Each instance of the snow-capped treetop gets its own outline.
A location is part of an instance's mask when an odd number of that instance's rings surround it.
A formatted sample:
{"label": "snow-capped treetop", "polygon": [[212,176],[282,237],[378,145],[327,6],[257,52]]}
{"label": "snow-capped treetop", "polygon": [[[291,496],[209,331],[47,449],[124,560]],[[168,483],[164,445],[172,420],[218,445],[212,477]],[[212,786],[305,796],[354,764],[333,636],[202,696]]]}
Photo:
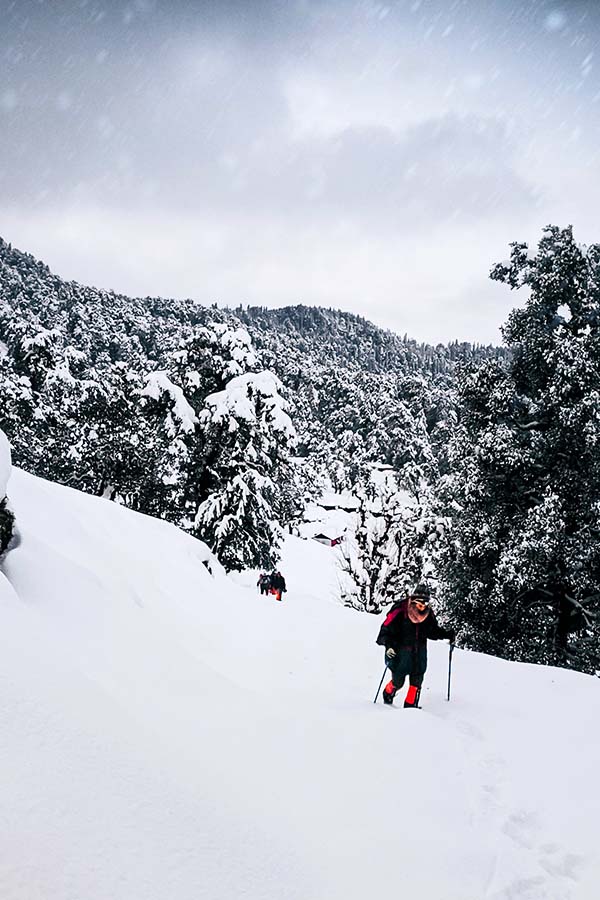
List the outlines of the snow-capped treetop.
{"label": "snow-capped treetop", "polygon": [[172,414],[179,422],[184,432],[192,432],[198,420],[193,409],[186,399],[182,389],[171,381],[165,371],[150,372],[146,377],[146,385],[139,394],[158,400],[165,393],[173,400],[174,404]]}
{"label": "snow-capped treetop", "polygon": [[46,348],[50,346],[54,343],[60,341],[61,335],[58,328],[46,329],[48,328],[41,328],[36,333],[30,336],[23,337],[21,341],[21,345],[23,352],[27,353],[34,347]]}
{"label": "snow-capped treetop", "polygon": [[230,379],[242,375],[248,371],[256,371],[257,361],[250,336],[244,328],[235,328],[220,322],[214,322],[207,325],[198,326],[185,331],[180,347],[169,355],[168,373],[171,380],[180,385],[191,405],[196,409],[201,408],[207,395],[221,391]]}
{"label": "snow-capped treetop", "polygon": [[242,328],[232,329],[223,323],[215,323],[212,327],[222,347],[227,350],[231,358],[224,372],[224,377],[232,377],[240,375],[247,370],[256,366],[257,361],[250,336],[246,330]]}
{"label": "snow-capped treetop", "polygon": [[207,411],[202,415],[215,423],[230,418],[234,429],[236,420],[240,419],[250,422],[257,420],[256,397],[260,398],[264,409],[263,416],[267,418],[274,431],[284,434],[289,438],[294,438],[295,432],[291,419],[285,411],[286,403],[279,393],[282,389],[282,382],[270,370],[257,373],[247,373],[231,379],[224,390],[208,396],[206,399]]}
{"label": "snow-capped treetop", "polygon": [[3,431],[0,431],[0,501],[6,496],[8,480],[11,472],[11,452],[9,443]]}

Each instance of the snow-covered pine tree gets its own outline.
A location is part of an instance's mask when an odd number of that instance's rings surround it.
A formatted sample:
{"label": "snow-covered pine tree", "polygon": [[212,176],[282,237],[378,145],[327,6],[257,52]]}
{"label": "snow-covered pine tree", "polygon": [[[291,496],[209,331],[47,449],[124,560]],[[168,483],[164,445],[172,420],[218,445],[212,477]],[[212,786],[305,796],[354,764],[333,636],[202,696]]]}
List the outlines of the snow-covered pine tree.
{"label": "snow-covered pine tree", "polygon": [[359,505],[354,532],[349,534],[339,550],[342,571],[341,588],[342,599],[345,604],[364,611],[378,613],[408,592],[412,586],[426,578],[435,583],[435,558],[439,542],[444,538],[447,522],[432,512],[428,486],[422,485],[423,490],[417,494],[409,487],[400,487],[397,472],[375,470],[377,488],[366,492],[358,488]]}
{"label": "snow-covered pine tree", "polygon": [[294,434],[292,423],[285,410],[285,403],[280,394],[282,384],[273,373],[266,371],[236,376],[229,381],[224,390],[206,398],[205,407],[199,416],[204,461],[212,483],[205,499],[199,505],[195,519],[195,534],[206,542],[227,570],[240,570],[247,567],[268,568],[277,562],[281,533],[281,499],[278,486],[286,477],[288,465],[288,445]]}
{"label": "snow-covered pine tree", "polygon": [[180,524],[183,518],[186,505],[185,490],[187,484],[191,445],[195,438],[198,422],[197,416],[180,386],[174,383],[164,369],[147,373],[139,398],[140,414],[138,424],[139,434],[145,438],[145,452],[149,468],[144,499],[145,505],[150,513]]}
{"label": "snow-covered pine tree", "polygon": [[491,277],[515,288],[526,287],[530,293],[523,309],[513,310],[502,332],[513,357],[505,367],[494,361],[463,370],[458,383],[460,419],[450,452],[451,473],[441,480],[439,496],[442,510],[453,518],[452,534],[442,554],[440,570],[445,606],[458,625],[465,645],[510,658],[562,665],[596,673],[600,667],[600,335],[600,245],[584,249],[575,244],[571,229],[546,228],[535,257],[530,257],[524,244],[513,244],[510,262],[496,267]]}
{"label": "snow-covered pine tree", "polygon": [[[214,443],[205,425],[207,397],[224,391],[230,379],[257,370],[257,362],[250,337],[244,329],[224,323],[216,322],[193,328],[187,332],[179,349],[169,355],[168,377],[180,390],[192,409],[198,425],[187,433],[184,439],[187,455],[185,481],[182,487],[182,507],[180,522],[184,527],[194,529],[198,509],[209,497],[213,491],[222,486],[215,473],[225,450],[224,446]],[[204,411],[204,420],[199,420]]]}
{"label": "snow-covered pine tree", "polygon": [[89,373],[79,383],[81,391],[77,418],[70,419],[71,429],[67,462],[70,471],[64,473],[63,478],[72,482],[85,491],[110,499],[117,499],[133,509],[147,512],[144,499],[152,469],[150,462],[151,435],[144,432],[144,422],[139,412],[139,395],[144,385],[144,379],[124,362],[117,362],[101,373]]}
{"label": "snow-covered pine tree", "polygon": [[6,352],[0,355],[0,426],[10,438],[13,446],[18,448],[15,454],[24,466],[30,456],[37,461],[38,456],[42,451],[43,444],[37,437],[35,429],[31,427],[31,423],[35,421],[36,404],[31,389],[31,384],[28,378],[17,373],[11,355]]}
{"label": "snow-covered pine tree", "polygon": [[338,548],[340,564],[340,594],[344,604],[359,610],[376,614],[400,592],[402,583],[400,560],[401,549],[397,525],[400,517],[398,505],[400,499],[394,474],[387,473],[382,479],[366,479],[353,490],[359,502],[355,517],[354,528],[346,534],[345,540]]}
{"label": "snow-covered pine tree", "polygon": [[[445,527],[444,517],[436,515],[432,507],[431,489],[438,475],[438,466],[431,444],[430,432],[441,427],[444,420],[443,412],[435,409],[429,385],[420,375],[406,375],[381,381],[365,392],[359,407],[365,416],[366,425],[359,465],[346,462],[347,472],[353,476],[351,490],[360,499],[355,536],[350,536],[342,550],[344,574],[342,592],[345,602],[357,608],[377,612],[398,598],[424,577],[433,578],[435,552]],[[441,387],[437,388],[435,400],[441,406]]]}
{"label": "snow-covered pine tree", "polygon": [[172,380],[180,385],[192,407],[197,410],[201,409],[207,396],[222,390],[231,378],[242,375],[249,371],[257,371],[257,359],[248,331],[233,324],[214,322],[208,324],[187,329],[179,349],[169,354],[169,373]]}

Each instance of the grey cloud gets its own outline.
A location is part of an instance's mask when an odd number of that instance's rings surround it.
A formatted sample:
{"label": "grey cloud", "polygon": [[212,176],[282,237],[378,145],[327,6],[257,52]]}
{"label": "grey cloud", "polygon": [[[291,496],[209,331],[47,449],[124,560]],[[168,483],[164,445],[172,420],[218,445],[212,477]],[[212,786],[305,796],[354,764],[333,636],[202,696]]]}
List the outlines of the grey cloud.
{"label": "grey cloud", "polygon": [[6,201],[31,205],[93,200],[137,202],[170,192],[172,202],[188,203],[218,172],[217,160],[225,154],[237,153],[257,139],[265,141],[285,121],[286,106],[273,72],[273,58],[257,57],[254,32],[267,42],[277,3],[159,3],[154,0],[137,0],[127,3],[79,3],[43,4],[26,2],[9,4],[0,38],[0,189]]}
{"label": "grey cloud", "polygon": [[[351,128],[331,138],[293,140],[282,82],[281,60],[325,59],[347,21],[352,40],[344,52],[368,58],[375,49],[373,34],[389,50],[399,18],[416,4],[290,0],[125,0],[121,2],[63,0],[60,4],[23,0],[5,5],[5,28],[0,38],[0,190],[6,203],[45,207],[90,203],[220,212],[272,214],[288,218],[351,219],[373,230],[420,228],[435,217],[477,220],[536,200],[513,166],[515,148],[495,118],[446,116],[428,121],[404,134],[390,128]],[[440,0],[419,7],[417,18],[421,31],[427,22],[426,9],[437,23],[445,5]],[[482,4],[464,3],[457,8],[457,34],[462,17]],[[361,43],[357,27],[370,24]],[[497,3],[483,4],[498,11]]]}
{"label": "grey cloud", "polygon": [[[188,89],[152,82],[139,97],[126,92],[110,104],[81,113],[72,110],[68,94],[61,110],[60,98],[39,118],[37,139],[28,145],[24,132],[11,143],[0,178],[5,198],[16,201],[25,193],[42,205],[70,202],[205,212],[266,215],[309,221],[351,220],[376,233],[426,227],[429,222],[455,217],[458,221],[477,221],[536,202],[532,190],[517,175],[512,165],[514,149],[504,127],[492,120],[450,117],[432,120],[399,135],[387,128],[353,128],[329,138],[293,141],[287,132],[285,102],[275,86],[226,69],[221,75]],[[52,124],[53,119],[71,116],[76,126],[67,145]],[[18,108],[11,114],[18,124]]]}
{"label": "grey cloud", "polygon": [[11,199],[33,201],[44,189],[50,189],[54,200],[72,199],[73,191],[101,181],[105,199],[111,200],[111,184],[118,195],[139,183],[142,190],[157,180],[172,180],[174,185],[186,178],[193,186],[198,171],[206,171],[227,148],[245,147],[258,136],[266,137],[286,113],[282,97],[268,80],[255,71],[251,77],[244,63],[227,56],[214,58],[200,47],[196,56],[180,66],[189,65],[189,71],[177,71],[177,53],[166,52],[155,68],[140,70],[124,61],[90,62],[82,72],[61,74],[49,82],[32,78],[0,90],[0,124],[3,139],[0,145],[0,175],[5,174],[3,187]]}
{"label": "grey cloud", "polygon": [[[394,283],[435,306],[443,298],[458,295],[474,262],[473,243],[478,241],[483,273],[525,221],[539,225],[559,220],[568,199],[569,220],[595,219],[594,177],[600,104],[597,4],[589,0],[558,4],[550,0],[422,0],[193,0],[0,0],[0,229],[4,236],[60,265],[60,273],[134,292],[195,293],[198,279],[215,295],[234,303],[251,294],[256,302],[290,301],[346,302],[392,304]],[[564,28],[549,30],[543,23],[556,6],[566,11]],[[430,236],[447,256],[431,276]],[[540,199],[528,180],[542,186]],[[200,259],[190,275],[190,258]]]}
{"label": "grey cloud", "polygon": [[273,177],[275,182],[266,196],[276,198],[282,209],[300,209],[306,214],[354,218],[375,231],[412,229],[452,217],[460,221],[492,218],[508,209],[514,210],[534,202],[533,190],[517,175],[512,163],[514,149],[504,127],[493,121],[475,118],[461,119],[450,116],[426,122],[399,135],[385,128],[349,129],[326,142],[306,145],[287,160]]}

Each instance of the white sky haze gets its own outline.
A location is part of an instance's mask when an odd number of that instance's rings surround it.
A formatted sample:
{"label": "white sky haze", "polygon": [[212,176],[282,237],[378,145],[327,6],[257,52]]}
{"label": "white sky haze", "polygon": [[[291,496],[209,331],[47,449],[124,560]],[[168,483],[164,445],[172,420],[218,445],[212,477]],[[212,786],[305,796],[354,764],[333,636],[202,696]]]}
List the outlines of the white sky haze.
{"label": "white sky haze", "polygon": [[598,241],[600,88],[598,46],[600,12],[591,0],[556,3],[543,0],[294,0],[79,2],[0,1],[0,236],[46,261],[59,275],[124,293],[192,297],[206,303],[282,305],[299,302],[343,308],[419,340],[500,342],[499,327],[518,298],[486,277],[492,264],[506,257],[510,240],[537,241],[544,224],[572,225],[583,243]]}

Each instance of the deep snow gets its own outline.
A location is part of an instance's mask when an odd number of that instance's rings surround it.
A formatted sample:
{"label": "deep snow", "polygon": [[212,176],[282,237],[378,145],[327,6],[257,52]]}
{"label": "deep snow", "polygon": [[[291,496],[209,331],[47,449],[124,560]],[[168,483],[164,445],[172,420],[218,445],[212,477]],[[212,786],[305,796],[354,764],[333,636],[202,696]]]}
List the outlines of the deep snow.
{"label": "deep snow", "polygon": [[453,701],[445,702],[448,644],[432,644],[421,712],[372,703],[383,668],[381,649],[374,644],[379,620],[338,606],[334,598],[337,576],[330,548],[290,537],[281,564],[290,589],[282,604],[257,594],[255,572],[228,579],[203,545],[168,525],[14,470],[7,489],[21,535],[21,544],[7,555],[0,578],[2,665],[0,672],[0,765],[3,775],[3,840],[0,846],[0,898],[6,900],[354,900],[410,896],[419,900],[594,900],[600,873],[596,834],[600,811],[596,772],[600,746],[600,685],[595,679],[561,670],[514,664],[459,650],[453,658]]}

